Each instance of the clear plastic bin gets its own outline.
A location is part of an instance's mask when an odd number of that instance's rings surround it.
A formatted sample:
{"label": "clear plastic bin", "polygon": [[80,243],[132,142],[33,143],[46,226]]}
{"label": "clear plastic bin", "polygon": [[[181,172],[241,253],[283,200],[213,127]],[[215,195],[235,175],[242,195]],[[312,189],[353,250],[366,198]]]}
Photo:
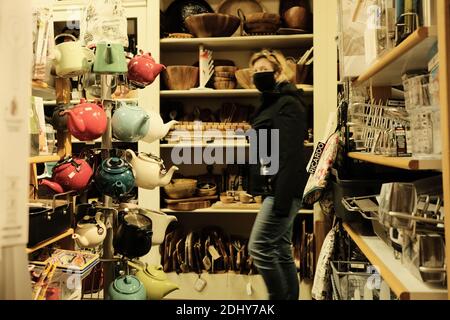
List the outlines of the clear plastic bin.
{"label": "clear plastic bin", "polygon": [[413,157],[430,159],[431,158],[440,158],[442,152],[441,135],[440,111],[439,107],[423,106],[408,111],[409,113],[411,127],[412,141],[412,151]]}
{"label": "clear plastic bin", "polygon": [[429,82],[430,78],[428,74],[409,77],[411,76],[405,75],[403,77],[403,82],[405,102],[405,106],[408,111],[413,110],[420,108],[424,106],[432,106],[432,101],[430,91],[430,87]]}

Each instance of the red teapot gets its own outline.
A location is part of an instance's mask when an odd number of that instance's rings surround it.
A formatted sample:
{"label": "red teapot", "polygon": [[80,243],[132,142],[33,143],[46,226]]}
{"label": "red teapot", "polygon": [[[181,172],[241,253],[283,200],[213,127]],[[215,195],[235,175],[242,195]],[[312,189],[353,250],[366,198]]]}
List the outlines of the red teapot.
{"label": "red teapot", "polygon": [[152,83],[161,72],[167,68],[164,65],[156,63],[150,53],[144,53],[140,49],[140,55],[137,55],[133,58],[132,58],[128,64],[128,79],[132,82],[137,83],[141,85],[146,86]]}
{"label": "red teapot", "polygon": [[81,141],[92,141],[101,137],[105,133],[107,126],[107,116],[101,104],[89,103],[85,99],[81,99],[79,104],[74,107],[74,108],[66,110],[62,113],[68,115],[68,119],[67,126],[69,131],[73,136]]}
{"label": "red teapot", "polygon": [[53,169],[52,181],[45,179],[41,180],[39,184],[47,186],[57,193],[61,193],[71,191],[83,191],[88,185],[93,175],[93,171],[90,165],[85,160],[69,157],[59,162]]}

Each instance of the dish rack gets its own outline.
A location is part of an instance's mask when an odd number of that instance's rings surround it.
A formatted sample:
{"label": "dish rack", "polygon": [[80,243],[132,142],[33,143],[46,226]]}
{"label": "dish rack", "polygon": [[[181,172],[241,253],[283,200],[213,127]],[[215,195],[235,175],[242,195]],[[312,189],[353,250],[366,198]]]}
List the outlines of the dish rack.
{"label": "dish rack", "polygon": [[406,133],[406,128],[409,128],[408,114],[404,107],[395,107],[372,103],[366,103],[359,102],[352,103],[349,109],[349,120],[348,125],[353,132],[357,150],[371,152],[388,156],[397,156],[397,145],[396,130],[402,128]]}
{"label": "dish rack", "polygon": [[365,262],[345,261],[331,261],[331,267],[332,271],[331,280],[333,292],[333,300],[379,300],[392,299],[393,295],[390,291],[387,297],[384,297],[382,293],[382,287],[386,287],[382,280],[380,275],[376,270],[376,268],[369,263]]}

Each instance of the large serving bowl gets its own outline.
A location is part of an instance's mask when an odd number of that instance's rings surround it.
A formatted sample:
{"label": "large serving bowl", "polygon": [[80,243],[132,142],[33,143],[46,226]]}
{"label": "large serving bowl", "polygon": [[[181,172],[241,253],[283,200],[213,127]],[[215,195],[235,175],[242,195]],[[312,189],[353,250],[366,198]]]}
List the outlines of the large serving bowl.
{"label": "large serving bowl", "polygon": [[172,199],[184,199],[193,197],[195,195],[197,188],[197,180],[193,179],[173,179],[169,184],[164,187],[164,190],[168,197]]}
{"label": "large serving bowl", "polygon": [[243,88],[246,89],[254,89],[255,87],[252,80],[252,72],[251,68],[244,68],[246,69],[241,69],[236,71],[235,74],[235,76],[239,85]]}
{"label": "large serving bowl", "polygon": [[187,90],[193,88],[197,85],[199,77],[199,68],[190,66],[168,66],[164,72],[163,70],[162,77],[168,89],[173,90]]}
{"label": "large serving bowl", "polygon": [[190,32],[197,37],[227,37],[232,36],[240,25],[240,19],[236,16],[226,14],[210,13],[203,13],[201,14],[192,15],[186,18],[185,23]]}

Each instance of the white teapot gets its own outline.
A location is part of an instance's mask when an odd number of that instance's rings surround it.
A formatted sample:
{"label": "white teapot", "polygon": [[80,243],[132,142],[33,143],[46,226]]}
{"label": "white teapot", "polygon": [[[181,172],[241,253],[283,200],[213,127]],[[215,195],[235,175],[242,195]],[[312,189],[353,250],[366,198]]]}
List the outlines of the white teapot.
{"label": "white teapot", "polygon": [[162,119],[160,115],[158,113],[151,111],[147,111],[148,114],[150,118],[150,122],[149,129],[146,136],[142,139],[145,142],[149,143],[153,143],[153,142],[163,138],[167,135],[172,126],[178,123],[178,121],[174,120],[171,121],[165,124],[164,124]]}
{"label": "white teapot", "polygon": [[163,161],[159,158],[150,154],[140,153],[137,156],[132,150],[128,149],[125,154],[127,160],[132,166],[135,172],[135,183],[137,187],[145,189],[151,190],[157,187],[161,187],[165,186],[170,183],[174,172],[178,170],[177,166],[173,166],[166,172]]}
{"label": "white teapot", "polygon": [[72,237],[76,242],[79,247],[84,248],[94,248],[101,244],[104,240],[107,234],[105,225],[100,219],[100,212],[93,217],[87,215],[81,220],[77,223],[77,227]]}

